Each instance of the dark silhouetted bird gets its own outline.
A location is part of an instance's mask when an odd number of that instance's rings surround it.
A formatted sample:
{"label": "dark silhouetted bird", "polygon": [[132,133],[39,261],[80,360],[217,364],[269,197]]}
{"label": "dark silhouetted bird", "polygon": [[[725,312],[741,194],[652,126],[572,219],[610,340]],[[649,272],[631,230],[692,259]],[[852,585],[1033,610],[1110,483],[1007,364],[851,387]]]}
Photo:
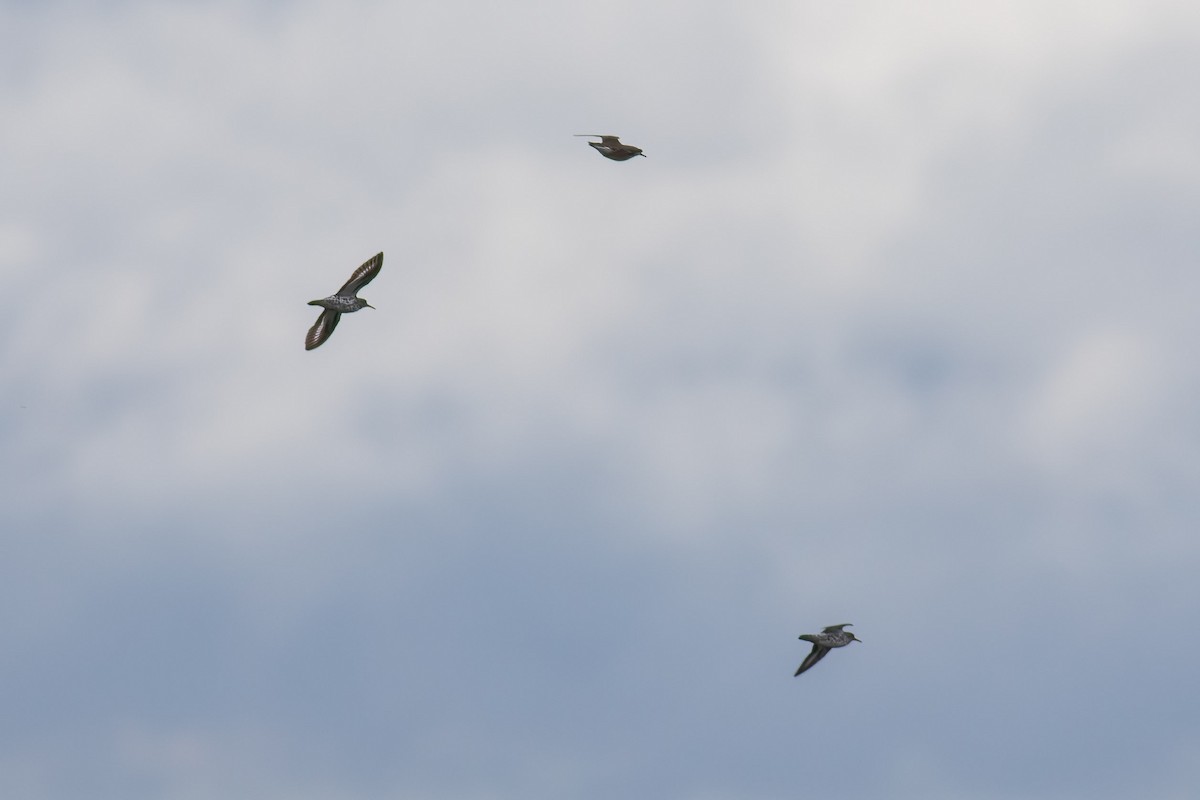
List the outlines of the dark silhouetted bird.
{"label": "dark silhouetted bird", "polygon": [[813,666],[834,648],[843,647],[854,641],[862,642],[852,633],[842,630],[852,624],[847,623],[825,627],[821,633],[800,635],[799,639],[813,643],[812,649],[794,674],[798,676]]}
{"label": "dark silhouetted bird", "polygon": [[322,299],[310,301],[309,305],[320,306],[324,309],[306,335],[306,350],[316,349],[329,338],[338,324],[342,314],[355,312],[365,307],[372,308],[364,298],[357,297],[358,291],[377,276],[382,266],[383,253],[381,252],[357,268],[347,282],[333,295]]}
{"label": "dark silhouetted bird", "polygon": [[628,160],[636,156],[645,156],[641,149],[635,146],[621,143],[618,136],[612,135],[586,134],[578,134],[574,136],[588,136],[599,137],[602,141],[587,143],[605,157],[613,160],[622,161]]}

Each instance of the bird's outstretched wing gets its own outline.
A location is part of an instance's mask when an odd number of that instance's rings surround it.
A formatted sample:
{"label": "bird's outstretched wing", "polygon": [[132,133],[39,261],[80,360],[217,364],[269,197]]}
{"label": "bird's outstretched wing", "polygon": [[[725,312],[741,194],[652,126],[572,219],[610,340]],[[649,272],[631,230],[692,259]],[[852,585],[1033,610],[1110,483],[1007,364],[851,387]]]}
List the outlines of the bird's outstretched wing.
{"label": "bird's outstretched wing", "polygon": [[346,296],[354,296],[367,284],[377,276],[381,268],[383,260],[383,253],[381,252],[357,268],[349,279],[336,294]]}
{"label": "bird's outstretched wing", "polygon": [[328,339],[336,327],[342,315],[340,312],[329,309],[324,309],[306,335],[306,350],[316,349]]}
{"label": "bird's outstretched wing", "polygon": [[595,147],[618,147],[625,146],[619,141],[619,137],[615,135],[589,134],[576,134],[573,136],[582,137],[590,137],[599,138],[601,142],[588,142]]}
{"label": "bird's outstretched wing", "polygon": [[823,629],[823,632],[827,633],[836,632],[841,632],[844,627],[852,626],[852,623],[845,623],[841,624],[828,626]]}
{"label": "bird's outstretched wing", "polygon": [[793,676],[798,676],[810,668],[822,659],[831,649],[818,644],[814,644],[812,649],[803,661]]}

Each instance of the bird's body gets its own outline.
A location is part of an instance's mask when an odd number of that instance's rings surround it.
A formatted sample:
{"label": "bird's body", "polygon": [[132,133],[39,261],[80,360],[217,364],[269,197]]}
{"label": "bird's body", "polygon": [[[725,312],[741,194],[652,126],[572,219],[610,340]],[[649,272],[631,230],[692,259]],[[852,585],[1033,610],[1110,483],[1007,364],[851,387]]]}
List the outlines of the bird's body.
{"label": "bird's body", "polygon": [[618,161],[625,161],[637,156],[646,157],[641,149],[635,146],[621,143],[618,136],[612,135],[584,134],[578,134],[574,136],[589,136],[601,138],[601,142],[589,142],[588,144],[607,158]]}
{"label": "bird's body", "polygon": [[799,639],[813,643],[812,650],[805,658],[795,673],[796,677],[810,668],[823,658],[833,648],[843,647],[855,641],[862,642],[854,634],[843,630],[852,624],[847,623],[825,627],[821,633],[800,635]]}
{"label": "bird's body", "polygon": [[350,297],[338,295],[334,295],[317,300],[309,301],[309,305],[320,306],[328,310],[335,311],[342,313],[351,313],[367,306],[365,299],[356,297]]}
{"label": "bird's body", "polygon": [[331,335],[344,313],[352,313],[366,307],[374,308],[363,298],[357,297],[357,292],[377,276],[382,266],[383,253],[381,252],[358,267],[348,281],[333,295],[321,299],[310,301],[309,305],[319,306],[324,309],[306,335],[306,350],[312,350],[324,343]]}

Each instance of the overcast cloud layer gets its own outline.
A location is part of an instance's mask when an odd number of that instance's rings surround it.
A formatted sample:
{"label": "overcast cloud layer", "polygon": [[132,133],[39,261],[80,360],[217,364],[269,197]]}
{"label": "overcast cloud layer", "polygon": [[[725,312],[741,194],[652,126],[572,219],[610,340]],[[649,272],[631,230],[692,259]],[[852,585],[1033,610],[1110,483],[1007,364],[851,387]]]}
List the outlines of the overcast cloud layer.
{"label": "overcast cloud layer", "polygon": [[[8,309],[0,321],[0,796],[28,800],[250,797],[263,800],[943,799],[1190,799],[1200,783],[1199,590],[1200,297],[1200,10],[1194,2],[463,2],[363,3],[0,3],[0,266]],[[378,309],[349,316],[319,351],[301,347],[320,298],[381,249],[385,267],[363,294]],[[795,636],[847,621],[863,640],[792,679],[808,647]],[[649,156],[622,164],[599,158],[574,133],[617,133]]]}

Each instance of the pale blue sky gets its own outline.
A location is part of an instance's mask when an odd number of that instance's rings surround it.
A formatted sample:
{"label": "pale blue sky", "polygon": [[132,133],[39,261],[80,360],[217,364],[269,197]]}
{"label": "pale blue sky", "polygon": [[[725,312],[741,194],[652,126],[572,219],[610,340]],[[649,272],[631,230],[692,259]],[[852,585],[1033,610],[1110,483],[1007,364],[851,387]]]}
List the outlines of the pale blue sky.
{"label": "pale blue sky", "polygon": [[[775,800],[813,795],[834,800],[1183,800],[1200,784],[1200,641],[1198,291],[1200,10],[1189,2],[953,2],[363,3],[0,3],[0,274],[11,302],[0,326],[0,642],[0,796],[36,800],[250,797],[260,800]],[[347,317],[325,347],[303,351],[310,306],[381,249],[385,267],[363,294],[378,308]],[[863,640],[792,679],[808,647],[796,636],[847,621]],[[649,156],[622,164],[601,159],[572,133],[617,133]]]}

